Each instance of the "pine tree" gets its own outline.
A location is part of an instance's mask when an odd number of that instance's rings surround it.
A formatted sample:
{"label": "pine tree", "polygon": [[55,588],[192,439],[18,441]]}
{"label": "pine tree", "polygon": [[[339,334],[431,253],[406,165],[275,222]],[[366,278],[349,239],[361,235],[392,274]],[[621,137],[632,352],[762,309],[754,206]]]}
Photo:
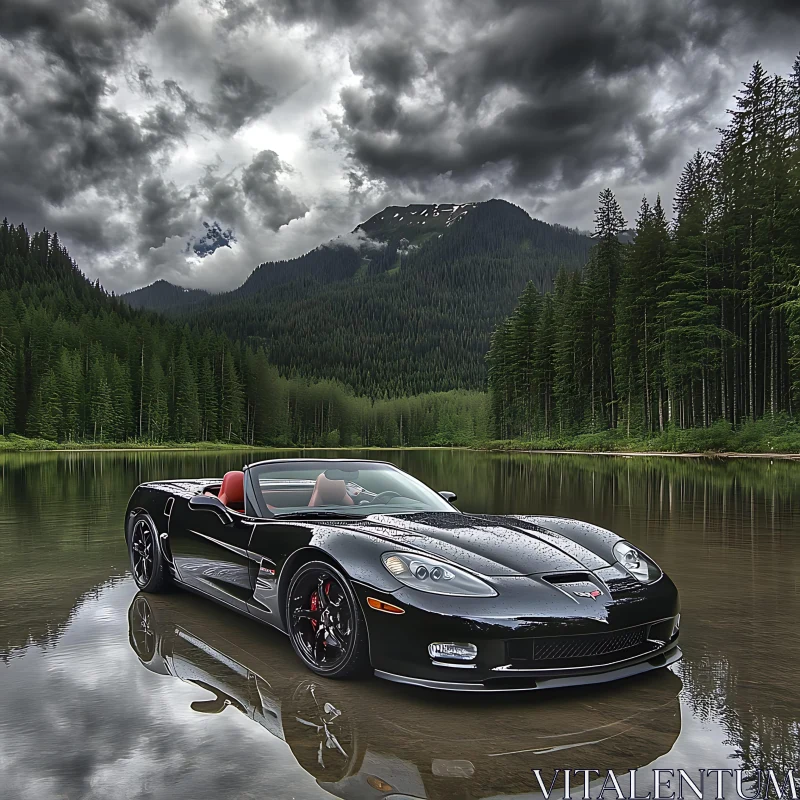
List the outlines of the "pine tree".
{"label": "pine tree", "polygon": [[205,357],[201,360],[198,378],[198,399],[200,411],[201,439],[207,441],[218,439],[217,421],[218,419],[217,390],[214,379],[214,373],[209,359]]}
{"label": "pine tree", "polygon": [[619,280],[623,269],[624,258],[623,247],[619,237],[625,228],[625,221],[618,203],[610,188],[600,193],[595,219],[595,238],[599,241],[592,253],[586,272],[587,301],[590,317],[592,344],[590,370],[591,419],[592,427],[606,424],[610,427],[617,427],[616,392],[613,362],[613,343],[614,311]]}
{"label": "pine tree", "polygon": [[583,428],[587,402],[587,387],[590,370],[591,350],[591,334],[588,323],[589,316],[586,312],[584,302],[585,295],[584,286],[580,275],[562,272],[557,276],[554,294],[554,311],[555,325],[553,351],[555,408],[558,419],[559,433],[571,433]]}
{"label": "pine tree", "polygon": [[133,393],[128,365],[115,356],[111,356],[108,366],[108,376],[112,413],[112,422],[108,437],[118,441],[124,441],[134,430],[133,417]]}
{"label": "pine tree", "polygon": [[490,340],[490,348],[487,354],[488,368],[488,384],[491,401],[492,417],[495,423],[494,435],[499,439],[511,439],[515,397],[516,397],[515,384],[516,377],[512,368],[513,360],[511,322],[510,318],[497,327]]}
{"label": "pine tree", "polygon": [[647,235],[653,223],[653,212],[646,198],[643,197],[637,222],[634,243],[628,250],[620,277],[615,306],[614,343],[614,370],[617,377],[617,392],[621,401],[620,421],[624,426],[628,436],[632,430],[642,430],[644,410],[641,400],[641,369],[639,361],[644,331],[643,286],[644,271],[642,261],[646,256]]}
{"label": "pine tree", "polygon": [[155,358],[152,362],[147,382],[147,397],[146,428],[148,438],[156,442],[161,442],[167,437],[169,430],[169,420],[168,393],[166,379],[163,369],[159,360]]}
{"label": "pine tree", "polygon": [[33,402],[29,411],[27,429],[27,433],[32,436],[54,441],[58,439],[59,431],[61,427],[61,405],[58,382],[56,375],[52,369],[48,369],[44,374],[36,390]]}
{"label": "pine tree", "polygon": [[16,370],[16,352],[8,340],[0,338],[0,432],[4,435],[12,431],[14,427],[15,416]]}
{"label": "pine tree", "polygon": [[242,384],[230,353],[225,360],[225,366],[222,381],[225,388],[222,405],[220,409],[222,429],[222,437],[228,441],[241,441],[244,411],[244,394]]}
{"label": "pine tree", "polygon": [[530,435],[535,424],[534,411],[537,407],[537,394],[538,388],[535,372],[535,355],[541,312],[542,301],[538,290],[533,282],[529,282],[520,298],[519,304],[510,319],[509,339],[510,361],[506,368],[510,370],[513,387],[513,393],[511,397],[513,435],[525,434]]}
{"label": "pine tree", "polygon": [[543,297],[536,337],[533,360],[534,383],[537,394],[537,402],[534,407],[540,409],[537,421],[537,427],[547,436],[551,436],[553,423],[554,373],[554,354],[556,337],[555,306],[553,295],[549,293]]}
{"label": "pine tree", "polygon": [[709,240],[710,235],[711,199],[708,162],[699,151],[685,167],[676,190],[675,209],[675,228],[668,276],[665,282],[665,294],[659,304],[665,327],[664,371],[668,392],[669,418],[680,427],[707,426],[711,420],[709,409],[711,365],[717,363],[717,349],[719,345],[718,308],[712,296],[713,287]]}
{"label": "pine tree", "polygon": [[91,364],[89,374],[89,419],[91,436],[94,441],[101,442],[108,440],[113,433],[114,421],[114,412],[111,392],[106,374],[105,368],[99,356],[96,356]]}
{"label": "pine tree", "polygon": [[187,343],[185,339],[181,343],[179,352],[175,365],[175,395],[174,428],[175,436],[178,441],[195,441],[199,438],[200,424],[200,414],[197,385]]}
{"label": "pine tree", "polygon": [[61,439],[71,441],[78,439],[80,432],[79,426],[81,401],[80,391],[82,380],[81,368],[79,354],[62,347],[57,369],[59,393],[61,404]]}

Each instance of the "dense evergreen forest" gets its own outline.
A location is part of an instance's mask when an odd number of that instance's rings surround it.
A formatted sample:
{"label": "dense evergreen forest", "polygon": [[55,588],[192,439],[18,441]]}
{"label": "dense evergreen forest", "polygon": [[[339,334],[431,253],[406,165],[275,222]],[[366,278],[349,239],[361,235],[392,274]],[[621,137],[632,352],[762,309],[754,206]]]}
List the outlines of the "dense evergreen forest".
{"label": "dense evergreen forest", "polygon": [[640,436],[676,429],[740,426],[749,421],[797,414],[800,395],[800,57],[789,77],[769,76],[758,62],[738,95],[714,152],[696,154],[683,170],[675,195],[673,220],[669,223],[660,199],[641,201],[633,244],[622,244],[618,235],[627,225],[612,191],[602,192],[596,218],[596,244],[583,273],[559,273],[553,291],[541,294],[533,284],[526,288],[515,311],[494,332],[488,357],[492,424],[497,438],[529,440],[605,430]]}
{"label": "dense evergreen forest", "polygon": [[[427,392],[460,389],[486,391],[485,357],[492,329],[513,308],[517,297],[530,279],[541,289],[549,289],[560,267],[572,272],[584,266],[593,242],[575,231],[531,219],[525,211],[507,202],[494,200],[471,205],[451,226],[441,222],[446,215],[420,217],[426,206],[391,207],[359,227],[374,242],[385,242],[384,248],[325,245],[297,259],[260,265],[238,290],[209,298],[199,306],[178,295],[175,312],[190,323],[201,315],[205,322],[234,340],[265,348],[283,376],[297,373],[321,379],[332,379],[352,388],[358,394],[378,398],[409,396]],[[134,305],[163,308],[170,296],[147,288],[124,297]],[[406,214],[401,224],[393,220]]]}
{"label": "dense evergreen forest", "polygon": [[4,220],[0,228],[0,432],[63,442],[166,442],[219,441],[252,445],[406,445],[468,443],[487,436],[487,408],[485,395],[457,391],[379,402],[357,397],[335,382],[310,382],[301,378],[281,377],[262,350],[237,344],[208,328],[192,327],[149,312],[135,310],[85,279],[57,237],[45,231],[30,235],[23,225],[13,226]]}

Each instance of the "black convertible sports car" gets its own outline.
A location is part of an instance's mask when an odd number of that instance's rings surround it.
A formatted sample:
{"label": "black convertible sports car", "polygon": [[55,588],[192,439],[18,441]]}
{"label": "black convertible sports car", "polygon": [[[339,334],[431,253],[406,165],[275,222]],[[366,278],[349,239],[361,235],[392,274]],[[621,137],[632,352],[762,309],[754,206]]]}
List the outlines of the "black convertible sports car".
{"label": "black convertible sports car", "polygon": [[674,584],[647,555],[609,531],[584,522],[554,517],[477,515],[458,512],[452,492],[436,492],[389,463],[358,460],[291,459],[262,461],[216,479],[164,481],[141,484],[133,493],[127,510],[125,531],[135,580],[144,592],[158,592],[173,581],[288,633],[293,649],[310,670],[324,677],[347,678],[371,667],[375,675],[393,681],[449,690],[521,690],[604,682],[662,667],[679,660],[679,600]]}

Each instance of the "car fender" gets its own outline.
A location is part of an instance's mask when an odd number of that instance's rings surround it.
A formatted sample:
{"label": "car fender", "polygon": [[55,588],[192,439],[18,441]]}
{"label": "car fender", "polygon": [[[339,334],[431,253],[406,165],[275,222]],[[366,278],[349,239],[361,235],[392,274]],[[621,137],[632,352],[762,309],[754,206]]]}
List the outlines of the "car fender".
{"label": "car fender", "polygon": [[400,549],[380,537],[340,528],[333,529],[315,526],[309,544],[293,552],[286,560],[280,572],[278,589],[281,618],[285,627],[285,600],[291,578],[301,564],[317,559],[330,562],[352,581],[385,593],[392,593],[402,588],[402,584],[395,579],[382,564],[381,555],[389,550]]}

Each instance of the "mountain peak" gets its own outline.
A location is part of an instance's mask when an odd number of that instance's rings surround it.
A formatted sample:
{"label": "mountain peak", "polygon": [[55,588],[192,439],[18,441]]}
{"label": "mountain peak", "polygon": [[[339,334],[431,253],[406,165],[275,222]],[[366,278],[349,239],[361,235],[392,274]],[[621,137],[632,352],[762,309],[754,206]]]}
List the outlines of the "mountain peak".
{"label": "mountain peak", "polygon": [[145,308],[158,311],[165,311],[192,306],[204,300],[210,296],[205,290],[184,288],[171,283],[163,279],[159,279],[151,284],[140,289],[122,295],[125,301],[134,308]]}
{"label": "mountain peak", "polygon": [[389,206],[356,227],[355,232],[362,231],[371,239],[382,241],[398,241],[405,238],[411,243],[418,244],[443,233],[453,225],[465,218],[479,203],[458,203],[413,204],[406,206]]}

